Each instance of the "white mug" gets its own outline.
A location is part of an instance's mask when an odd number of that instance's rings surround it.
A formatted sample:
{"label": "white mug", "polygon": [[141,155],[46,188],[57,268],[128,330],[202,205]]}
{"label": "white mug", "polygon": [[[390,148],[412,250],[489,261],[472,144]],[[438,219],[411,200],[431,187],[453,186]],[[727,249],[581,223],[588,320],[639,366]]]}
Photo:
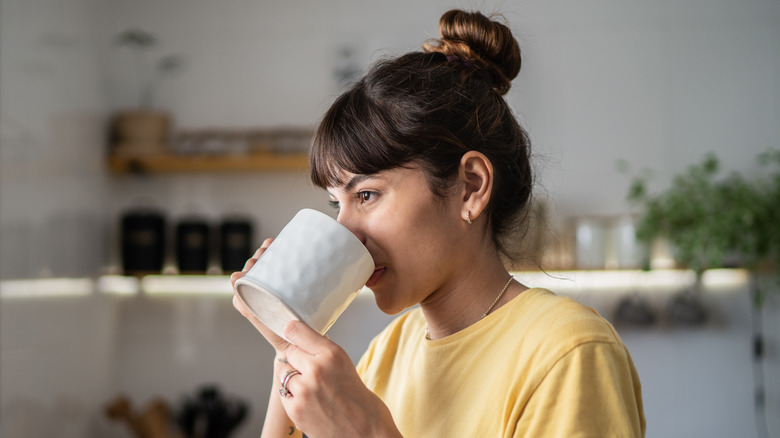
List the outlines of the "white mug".
{"label": "white mug", "polygon": [[372,257],[360,240],[348,229],[326,214],[310,209],[301,209],[282,230],[254,265],[235,285],[238,296],[259,320],[276,334],[286,339],[283,333],[284,328],[290,320],[302,321],[321,334],[325,333],[358,294],[375,269]]}

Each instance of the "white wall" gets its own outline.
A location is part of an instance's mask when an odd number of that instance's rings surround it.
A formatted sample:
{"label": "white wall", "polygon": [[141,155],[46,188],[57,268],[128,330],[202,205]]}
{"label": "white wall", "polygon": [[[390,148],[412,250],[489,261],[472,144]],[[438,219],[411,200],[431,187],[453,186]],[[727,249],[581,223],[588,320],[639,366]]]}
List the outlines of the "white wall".
{"label": "white wall", "polygon": [[[0,2],[0,278],[83,277],[96,275],[104,263],[107,250],[106,180],[103,159],[106,110],[101,86],[102,69],[95,44],[93,13],[99,11],[99,2],[85,0],[45,1],[4,1]],[[101,417],[100,406],[113,379],[115,311],[109,304],[90,295],[91,290],[83,290],[85,296],[22,300],[0,297],[0,435],[5,437],[42,436],[91,437],[93,423]]]}
{"label": "white wall", "polygon": [[601,214],[625,210],[626,177],[615,171],[615,160],[627,159],[636,171],[644,166],[657,171],[656,186],[665,184],[673,174],[698,161],[709,151],[719,154],[726,168],[744,170],[753,168],[756,153],[778,145],[780,130],[778,107],[780,52],[779,3],[771,1],[669,1],[639,2],[603,1],[566,1],[519,3],[516,24],[524,36],[527,69],[521,76],[516,103],[526,117],[539,152],[552,160],[542,172],[542,180],[563,214]]}
{"label": "white wall", "polygon": [[[73,0],[58,2],[36,0],[24,2],[3,0],[0,27],[2,38],[0,88],[0,188],[2,237],[6,240],[0,253],[0,275],[11,277],[94,274],[104,260],[105,236],[99,232],[106,219],[103,212],[105,205],[104,135],[106,114],[103,91],[100,86],[103,67],[99,62],[93,32],[95,24],[91,15],[96,2],[88,0]],[[55,254],[66,250],[78,252],[79,258],[63,260]]]}
{"label": "white wall", "polygon": [[94,295],[92,290],[84,290],[84,295],[41,298],[0,298],[0,344],[0,436],[11,438],[56,436],[74,438],[100,436],[116,436],[113,431],[123,431],[122,427],[112,424],[104,416],[103,407],[114,394],[115,383],[119,369],[117,361],[117,349],[119,310],[117,303],[105,297]]}
{"label": "white wall", "polygon": [[[628,178],[614,169],[617,159],[626,159],[637,169],[648,166],[658,173],[657,185],[662,186],[672,174],[701,159],[709,151],[717,152],[728,169],[752,170],[756,153],[778,145],[780,112],[778,105],[780,68],[778,3],[770,0],[728,1],[659,1],[646,2],[598,1],[507,1],[457,2],[440,0],[421,3],[408,0],[391,2],[329,1],[265,2],[165,0],[114,3],[115,11],[101,28],[105,41],[128,26],[140,26],[158,34],[164,43],[159,52],[185,54],[190,67],[164,84],[159,97],[160,105],[173,111],[181,127],[315,124],[339,88],[332,72],[340,63],[338,49],[346,44],[355,50],[354,61],[362,66],[383,55],[417,49],[426,38],[436,37],[438,16],[449,7],[460,6],[502,11],[520,39],[525,64],[508,98],[531,133],[537,152],[540,182],[563,216],[619,213],[627,209],[624,200]],[[119,51],[107,50],[106,58],[114,60],[109,83],[125,86],[110,89],[111,105],[128,104],[128,87],[133,78]]]}

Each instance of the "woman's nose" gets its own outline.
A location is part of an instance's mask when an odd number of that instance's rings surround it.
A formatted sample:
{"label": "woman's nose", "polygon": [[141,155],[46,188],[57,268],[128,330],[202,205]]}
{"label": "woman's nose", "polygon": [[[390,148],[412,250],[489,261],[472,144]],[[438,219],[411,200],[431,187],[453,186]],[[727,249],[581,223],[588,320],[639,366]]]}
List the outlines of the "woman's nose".
{"label": "woman's nose", "polygon": [[366,236],[361,225],[359,220],[355,214],[348,214],[345,209],[341,209],[337,217],[337,221],[348,229],[365,245],[366,241]]}

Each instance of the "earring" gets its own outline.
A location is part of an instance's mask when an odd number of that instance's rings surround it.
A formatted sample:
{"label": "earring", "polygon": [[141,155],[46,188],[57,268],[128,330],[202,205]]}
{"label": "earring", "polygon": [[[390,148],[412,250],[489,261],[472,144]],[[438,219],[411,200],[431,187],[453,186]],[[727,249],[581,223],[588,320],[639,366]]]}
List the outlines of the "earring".
{"label": "earring", "polygon": [[466,217],[467,215],[466,220],[468,224],[472,224],[472,221],[470,217],[470,213],[467,209],[466,215]]}

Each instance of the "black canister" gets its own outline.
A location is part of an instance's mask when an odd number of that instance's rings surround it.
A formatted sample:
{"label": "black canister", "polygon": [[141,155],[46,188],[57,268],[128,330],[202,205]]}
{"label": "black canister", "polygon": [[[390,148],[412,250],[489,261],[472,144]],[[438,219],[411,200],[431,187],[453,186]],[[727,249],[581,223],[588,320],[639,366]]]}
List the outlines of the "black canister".
{"label": "black canister", "polygon": [[187,274],[201,274],[207,272],[209,261],[209,257],[211,252],[210,237],[210,226],[206,220],[193,218],[184,220],[177,224],[175,232],[175,249],[178,268],[180,273]]}
{"label": "black canister", "polygon": [[223,221],[220,227],[220,252],[221,268],[225,272],[241,271],[248,258],[252,255],[253,251],[252,243],[253,233],[252,223],[248,220],[235,218],[237,219],[227,219]]}
{"label": "black canister", "polygon": [[154,210],[133,210],[123,213],[121,220],[121,249],[123,269],[126,275],[156,274],[162,272],[165,250],[165,218],[163,214]]}

